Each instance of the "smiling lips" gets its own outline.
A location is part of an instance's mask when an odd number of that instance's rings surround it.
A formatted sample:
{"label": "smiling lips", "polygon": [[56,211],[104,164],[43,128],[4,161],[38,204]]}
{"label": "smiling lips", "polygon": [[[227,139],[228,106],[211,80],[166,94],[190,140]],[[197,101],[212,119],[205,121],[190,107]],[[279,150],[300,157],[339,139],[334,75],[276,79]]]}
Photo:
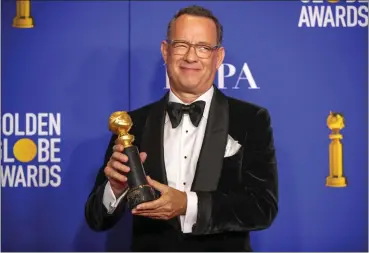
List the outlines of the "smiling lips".
{"label": "smiling lips", "polygon": [[200,69],[199,68],[191,67],[184,66],[180,66],[181,70],[188,71],[200,71]]}

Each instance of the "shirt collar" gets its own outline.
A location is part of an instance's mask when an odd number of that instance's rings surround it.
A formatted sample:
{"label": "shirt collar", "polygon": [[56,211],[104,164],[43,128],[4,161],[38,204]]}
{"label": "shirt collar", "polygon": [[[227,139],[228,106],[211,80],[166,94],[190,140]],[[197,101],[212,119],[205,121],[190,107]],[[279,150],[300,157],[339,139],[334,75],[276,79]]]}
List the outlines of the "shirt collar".
{"label": "shirt collar", "polygon": [[[212,85],[210,89],[209,89],[203,94],[194,101],[192,102],[201,101],[201,100],[206,102],[205,107],[203,112],[203,116],[206,120],[208,118],[210,107],[212,99],[214,92],[214,88]],[[168,101],[170,102],[174,102],[186,104],[190,104],[189,103],[185,103],[182,101],[170,90],[169,95]],[[168,114],[166,117],[165,124],[169,119]]]}

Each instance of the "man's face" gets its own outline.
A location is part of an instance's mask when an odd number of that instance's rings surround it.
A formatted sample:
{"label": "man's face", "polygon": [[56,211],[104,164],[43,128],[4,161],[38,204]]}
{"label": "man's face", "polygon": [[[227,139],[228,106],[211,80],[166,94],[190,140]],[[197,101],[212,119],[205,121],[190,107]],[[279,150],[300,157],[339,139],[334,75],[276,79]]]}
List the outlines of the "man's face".
{"label": "man's face", "polygon": [[[206,91],[213,84],[216,72],[224,58],[224,48],[219,48],[213,49],[217,44],[217,31],[215,23],[210,19],[202,17],[198,17],[189,15],[182,15],[173,23],[170,36],[171,42],[163,41],[161,48],[164,60],[167,66],[167,70],[171,85],[175,90],[194,94]],[[187,43],[195,44],[197,46],[191,46]]]}

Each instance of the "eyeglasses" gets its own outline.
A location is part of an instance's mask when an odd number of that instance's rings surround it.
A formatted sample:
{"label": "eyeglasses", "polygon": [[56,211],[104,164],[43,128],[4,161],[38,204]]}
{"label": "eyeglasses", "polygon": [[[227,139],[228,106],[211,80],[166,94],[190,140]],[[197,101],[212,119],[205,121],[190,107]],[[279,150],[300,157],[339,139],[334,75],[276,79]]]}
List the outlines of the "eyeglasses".
{"label": "eyeglasses", "polygon": [[221,47],[219,45],[215,46],[211,46],[206,44],[193,44],[186,41],[178,40],[167,40],[167,43],[171,45],[174,54],[181,55],[186,55],[189,51],[191,47],[194,47],[197,56],[204,59],[209,58],[213,52],[214,51]]}

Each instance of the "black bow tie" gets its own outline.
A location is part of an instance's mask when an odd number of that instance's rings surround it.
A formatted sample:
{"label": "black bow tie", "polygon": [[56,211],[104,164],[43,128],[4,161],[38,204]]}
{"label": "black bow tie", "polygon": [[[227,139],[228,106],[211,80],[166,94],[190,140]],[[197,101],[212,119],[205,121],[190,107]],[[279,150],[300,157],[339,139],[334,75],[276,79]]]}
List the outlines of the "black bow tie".
{"label": "black bow tie", "polygon": [[180,103],[173,102],[169,102],[167,107],[167,111],[172,125],[172,128],[176,128],[180,123],[182,119],[184,113],[188,113],[190,118],[193,125],[197,127],[199,124],[201,120],[205,106],[205,101],[197,101],[189,105],[185,105]]}

